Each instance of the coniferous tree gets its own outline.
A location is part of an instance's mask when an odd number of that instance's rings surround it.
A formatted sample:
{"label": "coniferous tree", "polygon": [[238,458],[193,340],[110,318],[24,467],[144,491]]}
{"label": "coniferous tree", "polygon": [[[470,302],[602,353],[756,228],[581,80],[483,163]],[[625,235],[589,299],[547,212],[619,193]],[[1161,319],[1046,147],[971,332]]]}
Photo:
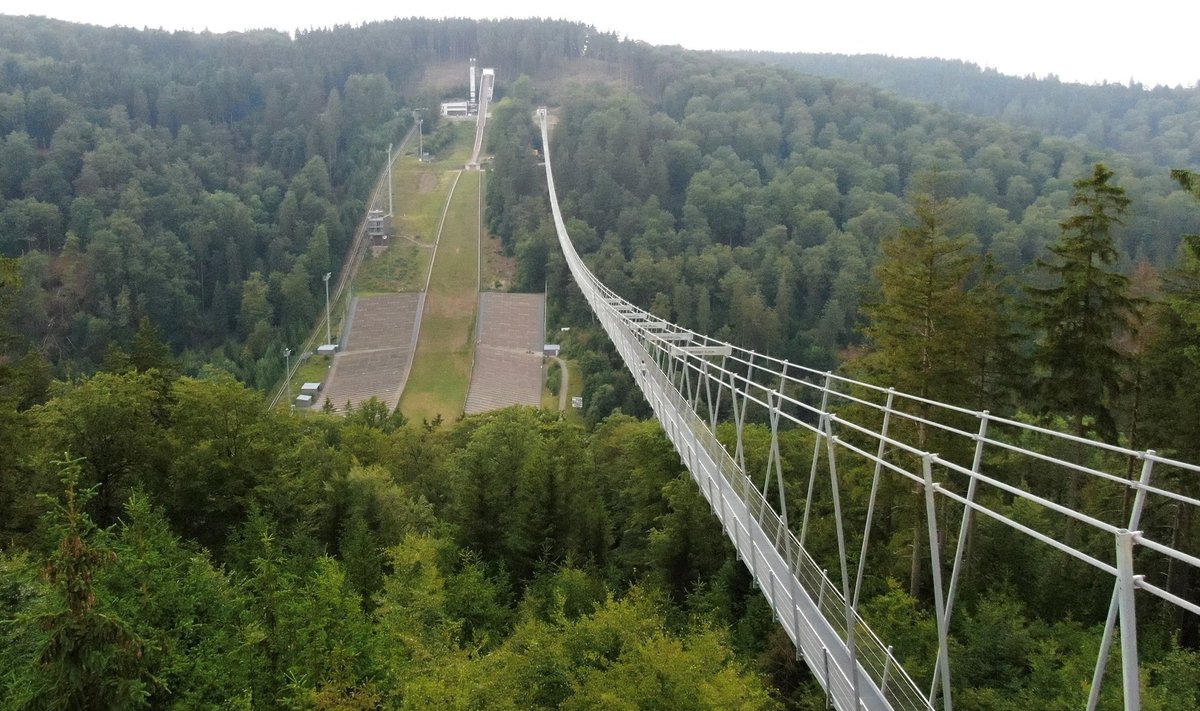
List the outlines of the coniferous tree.
{"label": "coniferous tree", "polygon": [[36,660],[41,682],[25,705],[31,708],[70,709],[127,709],[144,707],[155,682],[148,674],[143,659],[143,642],[124,621],[109,611],[98,595],[96,578],[103,569],[115,562],[115,555],[83,508],[96,488],[80,488],[81,460],[67,458],[55,464],[62,466],[63,498],[47,516],[50,532],[59,539],[57,549],[48,560],[43,574],[54,592],[54,605],[32,620],[46,632],[45,642]]}
{"label": "coniferous tree", "polygon": [[1017,389],[1016,385],[1025,365],[1018,348],[1020,336],[1012,307],[1012,298],[1004,289],[1006,278],[1000,273],[990,253],[982,261],[978,278],[968,294],[969,324],[967,329],[970,387],[975,399],[968,406],[1003,413],[1011,408]]}
{"label": "coniferous tree", "polygon": [[[947,235],[947,215],[953,206],[950,201],[937,198],[929,191],[914,197],[915,226],[901,228],[896,237],[882,244],[883,257],[875,273],[880,285],[880,300],[863,308],[871,320],[865,331],[874,351],[864,358],[863,366],[880,382],[912,395],[947,401],[961,401],[967,384],[968,337],[971,309],[963,294],[965,283],[977,260],[967,249],[972,239],[968,236]],[[924,446],[923,435],[919,433],[920,446]]]}
{"label": "coniferous tree", "polygon": [[[1200,410],[1200,392],[1190,385],[1200,381],[1200,234],[1185,234],[1176,267],[1165,274],[1165,293],[1163,301],[1154,312],[1155,327],[1146,352],[1144,439],[1166,455],[1189,461],[1200,459],[1200,440],[1196,438],[1195,416]],[[1179,506],[1169,514],[1169,539],[1175,544],[1194,548],[1200,544],[1200,527],[1186,507]],[[1171,564],[1166,571],[1167,589],[1178,595],[1193,595],[1200,583],[1186,566]],[[1180,613],[1174,617],[1184,644],[1194,646],[1200,638],[1200,622],[1192,615]],[[1171,175],[1188,192],[1200,200],[1200,174],[1184,170],[1174,170]],[[1200,482],[1180,472],[1179,490],[1193,496],[1200,495]]]}
{"label": "coniferous tree", "polygon": [[[880,302],[864,308],[872,321],[865,331],[875,350],[864,358],[863,365],[880,382],[894,387],[899,391],[925,398],[952,402],[965,400],[971,367],[970,328],[973,321],[970,301],[963,296],[964,285],[977,260],[966,250],[971,241],[969,236],[950,237],[946,232],[951,202],[937,197],[930,190],[914,195],[915,226],[902,228],[894,238],[882,244],[883,258],[875,273],[880,283]],[[924,575],[924,520],[921,514],[920,492],[911,502],[913,507],[909,594],[919,596]],[[930,448],[928,428],[920,421],[915,435],[918,448]],[[921,420],[929,416],[925,405],[916,405]]]}
{"label": "coniferous tree", "polygon": [[[1190,385],[1200,381],[1200,235],[1185,234],[1177,266],[1165,275],[1165,296],[1153,312],[1154,327],[1146,348],[1144,380],[1145,384],[1143,428],[1146,440],[1161,453],[1188,461],[1200,460],[1200,441],[1196,436],[1196,413],[1200,411],[1200,392]],[[1200,545],[1200,527],[1188,507],[1176,506],[1169,514],[1169,533],[1165,535],[1173,544],[1194,549]],[[1166,588],[1176,595],[1194,596],[1200,582],[1189,568],[1172,562],[1166,570]],[[1182,643],[1194,648],[1200,639],[1200,619],[1179,611],[1174,618]],[[1200,174],[1176,169],[1171,176],[1196,198],[1200,200]],[[1178,490],[1194,497],[1200,495],[1200,484],[1195,477],[1178,471]]]}
{"label": "coniferous tree", "polygon": [[1096,164],[1091,175],[1076,181],[1071,204],[1080,210],[1061,224],[1061,239],[1049,248],[1053,258],[1036,262],[1038,269],[1049,277],[1049,286],[1029,288],[1033,323],[1039,335],[1034,349],[1035,385],[1044,411],[1069,416],[1079,436],[1092,430],[1109,441],[1117,435],[1112,405],[1120,389],[1123,357],[1113,341],[1116,333],[1133,327],[1133,301],[1129,293],[1129,278],[1114,269],[1119,257],[1112,234],[1131,202],[1122,187],[1113,184],[1114,173],[1102,164]]}

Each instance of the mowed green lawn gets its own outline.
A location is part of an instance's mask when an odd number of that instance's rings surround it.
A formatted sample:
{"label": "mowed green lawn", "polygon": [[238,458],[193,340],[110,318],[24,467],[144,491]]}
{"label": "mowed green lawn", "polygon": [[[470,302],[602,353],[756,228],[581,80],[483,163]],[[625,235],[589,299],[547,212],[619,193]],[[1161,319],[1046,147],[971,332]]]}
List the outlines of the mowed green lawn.
{"label": "mowed green lawn", "polygon": [[452,196],[433,265],[421,323],[419,338],[412,368],[398,407],[412,421],[431,420],[440,415],[444,420],[452,420],[462,413],[468,391],[478,293],[478,265],[481,172],[462,172]]}
{"label": "mowed green lawn", "polygon": [[293,403],[301,391],[302,385],[307,382],[325,382],[332,362],[332,357],[313,355],[298,367],[291,380],[289,395],[284,405]]}

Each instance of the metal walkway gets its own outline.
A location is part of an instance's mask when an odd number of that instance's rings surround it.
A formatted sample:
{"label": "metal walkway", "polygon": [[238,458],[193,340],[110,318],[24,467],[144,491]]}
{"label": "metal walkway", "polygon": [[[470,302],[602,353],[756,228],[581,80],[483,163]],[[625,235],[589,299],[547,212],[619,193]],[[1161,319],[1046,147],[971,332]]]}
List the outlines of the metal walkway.
{"label": "metal walkway", "polygon": [[[574,279],[646,397],[661,424],[796,648],[837,709],[953,709],[947,633],[969,539],[978,516],[1018,531],[1029,545],[1044,545],[1112,577],[1112,596],[1087,708],[1094,709],[1112,648],[1118,640],[1125,709],[1140,709],[1137,646],[1137,590],[1200,616],[1200,604],[1169,589],[1168,570],[1182,566],[1200,574],[1200,558],[1172,543],[1167,529],[1140,530],[1144,512],[1198,510],[1199,466],[1099,443],[1020,422],[927,400],[761,355],[676,326],[628,303],[597,280],[577,254],[565,229],[553,181],[546,109],[538,109],[544,147],[547,185],[559,242]],[[878,494],[885,479],[898,480],[923,497],[929,574],[936,619],[938,656],[933,677],[923,688],[910,678],[857,612]],[[1028,490],[1014,471],[1090,486],[1122,503],[1103,520]],[[817,484],[832,505],[838,554],[832,578],[805,548]],[[806,429],[815,440],[809,472],[785,472],[778,438],[783,430]],[[839,469],[874,472],[865,517],[844,515]],[[748,472],[744,435],[748,422],[767,423],[770,441],[765,471]],[[784,477],[806,477],[801,521],[789,521]],[[1082,534],[1062,536],[1062,529],[1096,533],[1112,541],[1108,556],[1063,540],[1082,541]],[[1015,520],[1007,514],[1014,503],[1036,507],[1043,515],[1039,526]],[[727,449],[716,437],[718,423],[732,421],[737,441]],[[936,439],[947,456],[916,445]],[[861,540],[861,551],[847,551],[850,531]],[[942,551],[943,539],[954,543],[954,551]],[[959,512],[953,526],[947,511]]]}

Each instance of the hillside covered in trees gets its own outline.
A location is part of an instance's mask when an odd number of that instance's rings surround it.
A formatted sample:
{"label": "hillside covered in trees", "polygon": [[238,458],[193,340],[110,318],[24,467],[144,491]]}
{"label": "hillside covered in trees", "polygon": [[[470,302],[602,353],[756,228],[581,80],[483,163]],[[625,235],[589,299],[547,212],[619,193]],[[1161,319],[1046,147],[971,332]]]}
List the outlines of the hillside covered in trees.
{"label": "hillside covered in trees", "polygon": [[[1104,270],[1133,281],[1122,287],[1133,300],[1103,328],[1115,338],[1125,332],[1120,379],[1138,386],[1111,390],[1097,403],[1136,441],[1137,410],[1166,428],[1191,408],[1170,394],[1147,408],[1144,397],[1161,382],[1178,381],[1178,344],[1161,339],[1196,336],[1194,329],[1152,327],[1176,320],[1195,296],[1183,285],[1196,266],[1182,236],[1200,231],[1200,205],[1187,185],[1147,159],[895,97],[876,89],[708,55],[641,48],[659,59],[652,80],[633,87],[591,85],[563,97],[554,135],[558,183],[572,236],[605,284],[642,306],[692,329],[814,367],[843,367],[884,384],[914,382],[881,347],[890,285],[925,270],[943,283],[926,296],[931,310],[946,309],[971,293],[975,306],[939,327],[933,344],[949,358],[943,368],[966,379],[914,376],[942,386],[929,393],[950,402],[1002,412],[1054,412],[1029,385],[1046,373],[1032,360],[1045,332],[1033,294],[1056,285],[1052,248],[1065,238],[1064,224],[1086,198],[1078,183],[1092,179],[1098,163],[1112,174],[1105,180],[1127,200],[1105,226]],[[503,140],[533,146],[527,103],[496,121],[497,174],[490,200],[492,226],[522,258],[528,286],[548,282],[565,297],[570,292],[551,228],[534,206],[542,197],[527,151],[504,148]],[[616,375],[588,380],[592,403],[632,389]],[[916,228],[926,233],[916,241],[935,250],[926,263],[897,246],[902,235]],[[920,340],[904,322],[892,322],[893,344]],[[1182,437],[1168,444],[1192,455],[1191,437]],[[563,322],[586,320],[577,301],[576,305]],[[626,397],[626,412],[639,405]]]}
{"label": "hillside covered in trees", "polygon": [[736,56],[792,68],[805,73],[862,82],[918,101],[938,104],[957,111],[995,119],[1091,145],[1116,150],[1146,159],[1161,167],[1195,166],[1200,160],[1200,87],[1147,87],[1139,83],[1090,85],[1063,83],[1051,74],[1043,78],[1006,76],[967,62],[933,59],[910,59],[867,55],[791,54],[740,52]]}
{"label": "hillside covered in trees", "polygon": [[36,18],[0,18],[0,255],[19,259],[23,289],[10,320],[16,331],[62,372],[89,372],[102,362],[110,346],[130,341],[143,318],[155,325],[193,373],[204,363],[217,363],[248,383],[265,388],[283,374],[278,352],[312,327],[322,275],[340,264],[390,142],[400,140],[413,118],[402,106],[435,106],[438,97],[422,94],[420,80],[428,64],[485,53],[517,74],[578,52],[587,28],[564,23],[397,22],[303,33],[294,40],[279,32],[218,35],[82,26]]}
{"label": "hillside covered in trees", "polygon": [[[948,85],[933,105],[824,73],[628,41],[565,21],[395,21],[298,33],[198,34],[99,28],[0,16],[0,671],[4,708],[204,708],[622,708],[823,708],[823,700],[661,434],[604,341],[570,283],[548,217],[531,113],[541,103],[553,109],[555,170],[571,234],[599,277],[624,297],[682,325],[797,362],[1194,461],[1200,458],[1194,423],[1200,404],[1200,237],[1200,205],[1190,91],[1023,83],[1034,99],[1009,99],[1001,112],[963,103],[987,77],[952,82],[934,66],[925,83]],[[571,326],[565,352],[584,366],[586,429],[533,410],[512,410],[440,426],[413,423],[373,405],[344,418],[272,414],[257,393],[282,375],[280,348],[311,328],[322,273],[339,266],[387,146],[410,130],[411,112],[464,88],[430,78],[469,57],[485,57],[501,71],[490,137],[488,223],[518,261],[519,289],[550,291],[550,326]],[[957,698],[965,709],[1075,708],[1089,679],[1108,595],[1083,577],[1064,586],[1058,559],[997,535],[980,546],[953,629]],[[911,498],[894,491],[882,577],[870,582],[867,616],[919,678],[930,676],[930,600],[909,578]],[[1198,622],[1151,607],[1142,640],[1147,709],[1188,709],[1200,703]],[[789,469],[807,470],[811,439],[790,431],[782,447]],[[1200,524],[1164,514],[1153,523],[1200,549]],[[1199,581],[1174,577],[1167,587],[1194,599]],[[750,457],[763,456],[761,432],[751,428]],[[1121,705],[1110,684],[1101,708]]]}

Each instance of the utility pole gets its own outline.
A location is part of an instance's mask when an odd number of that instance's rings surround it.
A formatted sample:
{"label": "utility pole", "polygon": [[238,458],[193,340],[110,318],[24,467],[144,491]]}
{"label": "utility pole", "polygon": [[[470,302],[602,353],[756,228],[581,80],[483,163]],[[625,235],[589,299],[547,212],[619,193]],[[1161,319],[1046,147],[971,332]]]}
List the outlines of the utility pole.
{"label": "utility pole", "polygon": [[389,206],[388,217],[393,216],[393,192],[392,169],[393,156],[392,149],[393,144],[389,142],[388,148],[387,159],[388,188],[389,200]]}
{"label": "utility pole", "polygon": [[331,272],[327,272],[324,276],[323,279],[325,287],[326,303],[326,327],[327,337],[325,343],[328,344],[332,342],[331,337],[330,305],[329,292],[329,281],[331,276]]}

